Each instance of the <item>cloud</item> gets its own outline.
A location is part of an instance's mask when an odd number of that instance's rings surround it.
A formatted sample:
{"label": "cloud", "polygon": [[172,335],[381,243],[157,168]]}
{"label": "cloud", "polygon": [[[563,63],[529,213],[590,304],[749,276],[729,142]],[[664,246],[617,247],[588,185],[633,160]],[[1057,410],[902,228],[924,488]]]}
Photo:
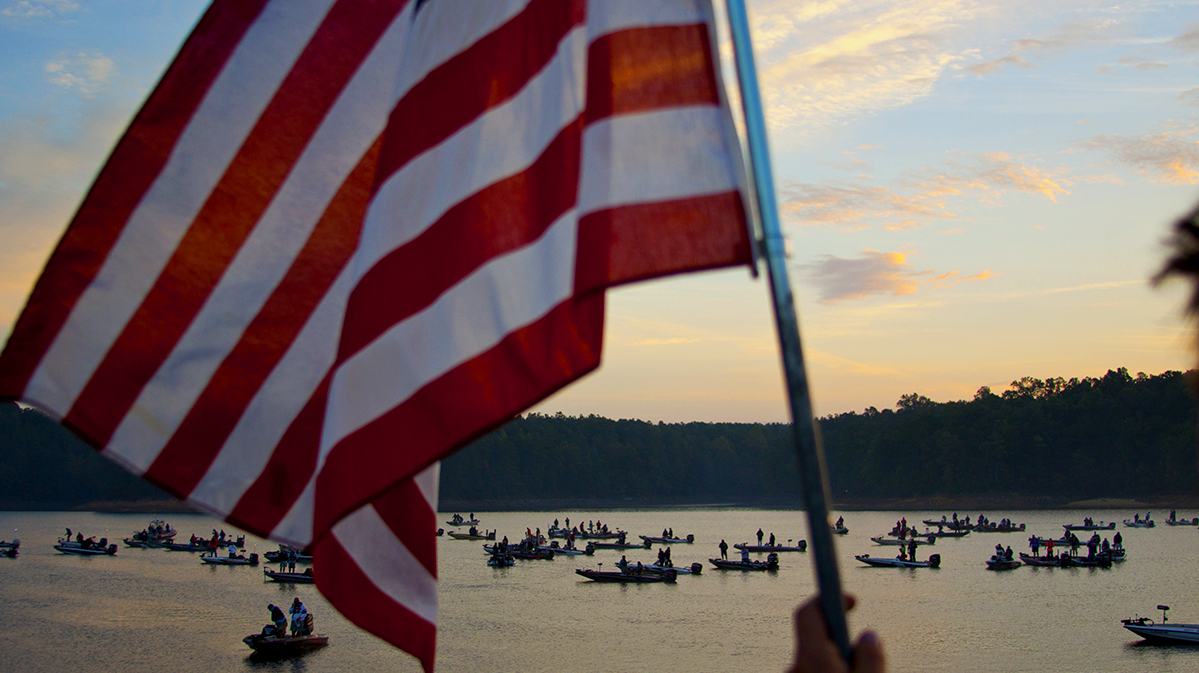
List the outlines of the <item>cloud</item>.
{"label": "cloud", "polygon": [[1192,23],[1187,25],[1185,32],[1172,39],[1165,43],[1168,46],[1186,53],[1195,53],[1199,52],[1199,23]]}
{"label": "cloud", "polygon": [[872,112],[901,106],[930,93],[938,80],[965,55],[950,47],[951,35],[961,24],[991,11],[985,0],[818,0],[813,2],[775,1],[754,7],[754,41],[758,52],[761,86],[767,94],[768,115],[774,130],[810,128]]}
{"label": "cloud", "polygon": [[963,277],[959,271],[952,271],[936,275],[930,270],[914,270],[908,260],[912,252],[881,252],[867,249],[856,258],[850,259],[829,255],[822,255],[817,262],[803,267],[807,276],[819,290],[819,302],[827,304],[834,304],[845,301],[887,294],[898,296],[914,294],[920,285],[929,285],[934,289],[948,286],[957,282],[986,279],[994,275],[989,271]]}
{"label": "cloud", "polygon": [[54,16],[59,16],[71,13],[80,9],[80,5],[72,0],[22,0],[7,7],[0,11],[0,15],[21,18],[30,18]]}
{"label": "cloud", "polygon": [[1079,47],[1108,43],[1117,39],[1115,34],[1121,25],[1117,20],[1087,18],[1077,20],[1063,25],[1050,35],[1038,38],[1025,38],[1008,41],[1012,45],[1008,54],[1000,58],[963,68],[980,76],[985,76],[1001,71],[1006,64],[1025,69],[1036,68],[1035,64],[1022,54],[1042,58],[1056,56]]}
{"label": "cloud", "polygon": [[1106,152],[1112,161],[1129,166],[1152,181],[1176,185],[1199,184],[1199,141],[1195,140],[1199,132],[1199,124],[1193,123],[1186,125],[1170,121],[1162,132],[1135,136],[1097,136],[1078,142],[1076,146],[1085,150]]}
{"label": "cloud", "polygon": [[1038,194],[1055,202],[1060,195],[1069,193],[1067,187],[1072,183],[1065,168],[1043,169],[1031,162],[1017,159],[1004,152],[952,158],[933,168],[928,168],[908,174],[889,187],[869,183],[868,179],[860,178],[846,182],[817,184],[793,182],[782,185],[780,211],[790,221],[806,225],[835,225],[850,228],[867,228],[875,225],[894,230],[916,227],[930,222],[956,219],[957,215],[951,208],[953,199],[972,199],[986,203],[994,203],[1008,191]]}
{"label": "cloud", "polygon": [[1199,88],[1194,88],[1178,94],[1177,99],[1184,104],[1190,106],[1199,106]]}
{"label": "cloud", "polygon": [[90,54],[80,52],[72,55],[61,55],[44,65],[44,70],[49,73],[51,82],[69,89],[73,88],[86,95],[92,94],[103,88],[111,79],[115,73],[115,64],[111,59],[98,52]]}

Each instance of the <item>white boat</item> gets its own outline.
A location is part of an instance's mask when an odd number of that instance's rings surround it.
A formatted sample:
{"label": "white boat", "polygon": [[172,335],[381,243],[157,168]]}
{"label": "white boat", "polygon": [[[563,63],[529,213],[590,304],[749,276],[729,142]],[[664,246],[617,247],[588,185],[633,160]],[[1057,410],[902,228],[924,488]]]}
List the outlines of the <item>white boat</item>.
{"label": "white boat", "polygon": [[1151,528],[1155,527],[1155,522],[1147,519],[1145,520],[1124,520],[1123,524],[1127,527],[1136,528]]}
{"label": "white boat", "polygon": [[257,566],[259,562],[259,558],[257,553],[252,553],[247,557],[239,555],[233,557],[211,556],[206,556],[200,557],[201,561],[207,564],[214,565],[242,565]]}
{"label": "white boat", "polygon": [[1163,612],[1161,624],[1154,623],[1152,619],[1139,617],[1121,620],[1122,625],[1130,631],[1151,642],[1174,644],[1199,644],[1199,624],[1192,624],[1168,623],[1165,612],[1171,609],[1163,604],[1156,607]]}

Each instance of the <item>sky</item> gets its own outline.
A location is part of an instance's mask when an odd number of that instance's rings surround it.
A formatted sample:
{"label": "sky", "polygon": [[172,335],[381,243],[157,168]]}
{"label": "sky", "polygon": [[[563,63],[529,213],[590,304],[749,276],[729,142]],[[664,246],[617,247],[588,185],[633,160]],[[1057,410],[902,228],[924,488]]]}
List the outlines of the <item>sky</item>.
{"label": "sky", "polygon": [[[750,0],[749,9],[771,144],[771,154],[814,405],[818,416],[894,406],[901,395],[915,392],[939,402],[971,398],[982,385],[999,392],[1019,377],[1090,377],[1124,366],[1132,373],[1190,369],[1195,359],[1194,328],[1180,312],[1188,288],[1176,283],[1155,288],[1148,282],[1165,259],[1170,224],[1199,203],[1199,1],[1092,0]],[[106,156],[207,5],[197,0],[0,0],[0,340],[5,339],[45,261]],[[663,421],[783,422],[789,419],[768,286],[743,268],[638,283],[610,291],[602,368],[533,407],[539,412]]]}

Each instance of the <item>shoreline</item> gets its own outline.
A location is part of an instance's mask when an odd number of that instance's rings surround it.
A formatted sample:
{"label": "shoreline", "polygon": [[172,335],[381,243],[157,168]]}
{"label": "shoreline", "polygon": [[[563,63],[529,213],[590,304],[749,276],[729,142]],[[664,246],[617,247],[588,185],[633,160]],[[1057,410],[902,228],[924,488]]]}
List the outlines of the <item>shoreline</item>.
{"label": "shoreline", "polygon": [[[1118,498],[1096,498],[1076,500],[1051,496],[1007,495],[994,494],[969,496],[920,496],[901,498],[836,498],[829,510],[842,512],[865,511],[929,511],[988,512],[1034,510],[1139,510],[1199,509],[1199,496],[1185,495]],[[719,502],[686,502],[663,500],[635,500],[628,498],[556,499],[486,500],[446,499],[439,504],[439,512],[554,511],[676,509],[685,510],[708,509],[762,509],[803,510],[799,499],[777,500],[742,499]],[[208,514],[179,500],[155,500],[151,501],[97,501],[71,506],[48,502],[26,503],[0,502],[0,511],[90,511],[106,513],[171,514]]]}

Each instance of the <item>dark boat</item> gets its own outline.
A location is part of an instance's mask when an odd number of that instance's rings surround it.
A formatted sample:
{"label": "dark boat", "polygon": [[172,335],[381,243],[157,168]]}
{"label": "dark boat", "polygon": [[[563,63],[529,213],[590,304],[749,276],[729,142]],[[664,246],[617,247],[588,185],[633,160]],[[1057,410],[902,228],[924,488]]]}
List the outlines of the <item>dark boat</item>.
{"label": "dark boat", "polygon": [[[266,552],[262,555],[268,562],[278,563],[288,561],[288,552],[291,551],[291,548],[281,544],[280,549],[273,551]],[[297,549],[296,563],[310,563],[313,557],[303,553]]]}
{"label": "dark boat", "polygon": [[756,571],[777,571],[779,567],[778,562],[777,554],[770,553],[766,561],[733,561],[722,559],[709,559],[710,563],[720,570]]}
{"label": "dark boat", "polygon": [[265,568],[263,571],[265,577],[275,582],[282,583],[309,584],[314,583],[313,570],[310,568],[301,573],[274,571]]}
{"label": "dark boat", "polygon": [[1001,525],[994,523],[989,523],[981,525],[975,526],[973,530],[982,533],[1000,533],[1021,532],[1027,528],[1024,523],[1018,525]]}
{"label": "dark boat", "polygon": [[957,538],[966,536],[970,534],[972,530],[966,529],[962,529],[958,530],[938,530],[934,532],[932,531],[923,534],[924,537],[939,538]]}
{"label": "dark boat", "polygon": [[799,540],[794,546],[780,545],[751,545],[743,543],[738,543],[733,545],[734,548],[739,550],[744,549],[752,553],[785,552],[806,552],[807,544],[806,540]]}
{"label": "dark boat", "polygon": [[589,542],[588,546],[598,550],[599,549],[628,550],[629,549],[650,549],[652,544],[648,541],[644,541],[640,544],[617,542]]}
{"label": "dark boat", "polygon": [[299,655],[325,647],[328,643],[328,636],[318,634],[303,636],[280,637],[273,635],[267,635],[259,633],[244,637],[243,642],[253,650],[252,657],[263,659],[280,659]]}
{"label": "dark boat", "polygon": [[1063,567],[1061,557],[1056,555],[1052,556],[1047,555],[1041,556],[1035,556],[1021,552],[1019,556],[1022,562],[1027,565],[1035,567]]}
{"label": "dark boat", "polygon": [[1023,565],[1022,561],[1014,559],[1008,559],[1005,557],[992,556],[986,563],[987,570],[994,570],[998,571],[1015,569]]}
{"label": "dark boat", "polygon": [[653,543],[664,544],[687,543],[694,543],[694,534],[688,534],[685,538],[643,536],[645,535],[638,536],[647,544]]}
{"label": "dark boat", "polygon": [[672,568],[663,573],[651,572],[643,572],[639,575],[631,566],[627,572],[617,571],[605,571],[589,569],[575,569],[576,574],[597,582],[638,583],[675,583],[678,574]]}
{"label": "dark boat", "polygon": [[169,551],[204,552],[209,550],[210,548],[207,542],[198,542],[186,544],[170,542],[164,542],[160,545],[165,549]]}
{"label": "dark boat", "polygon": [[69,540],[65,538],[60,538],[53,548],[61,553],[66,554],[85,556],[115,555],[117,548],[117,544],[108,544],[107,538],[102,538],[98,543],[90,538],[86,539],[81,542]]}
{"label": "dark boat", "polygon": [[1068,531],[1088,531],[1111,530],[1115,528],[1116,524],[1114,521],[1105,524],[1101,521],[1100,524],[1063,524],[1063,527]]}
{"label": "dark boat", "polygon": [[920,568],[939,568],[941,558],[939,554],[934,554],[930,555],[927,561],[910,561],[896,558],[871,557],[865,554],[855,556],[855,559],[870,566],[879,567]]}

